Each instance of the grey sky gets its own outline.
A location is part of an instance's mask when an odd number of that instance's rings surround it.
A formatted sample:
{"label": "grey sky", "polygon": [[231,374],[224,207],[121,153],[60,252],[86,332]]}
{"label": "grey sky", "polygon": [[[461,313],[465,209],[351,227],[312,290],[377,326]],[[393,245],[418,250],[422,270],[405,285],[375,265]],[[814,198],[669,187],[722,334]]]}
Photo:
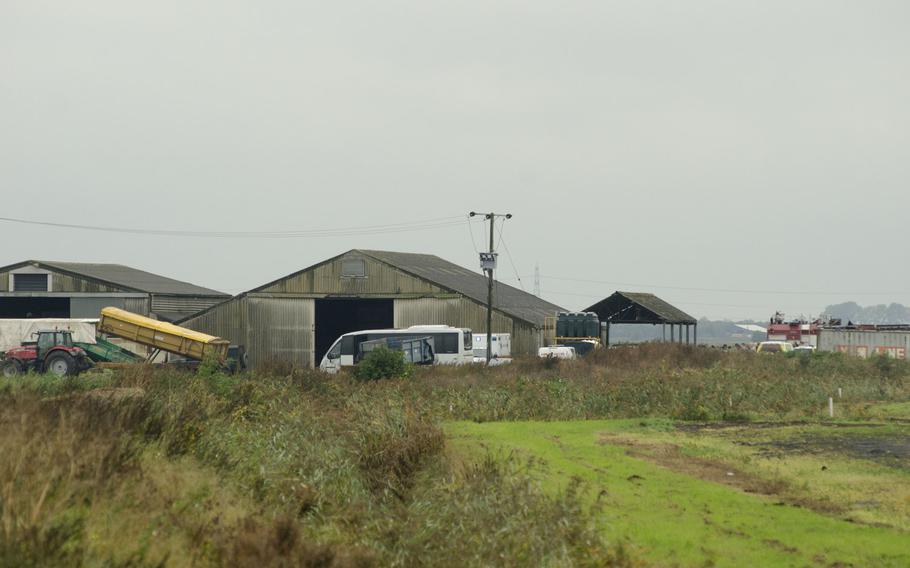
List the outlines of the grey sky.
{"label": "grey sky", "polygon": [[[271,230],[364,226],[461,215],[472,209],[512,212],[503,235],[527,289],[533,288],[534,262],[540,263],[544,296],[571,309],[585,306],[617,289],[652,290],[696,316],[765,318],[776,308],[809,314],[838,301],[910,303],[910,264],[906,260],[910,170],[910,4],[904,2],[770,1],[616,2],[604,1],[164,2],[5,0],[0,7],[0,216],[74,223],[160,229]],[[478,264],[467,225],[417,232],[355,237],[288,240],[201,239],[107,234],[0,224],[0,264],[31,258],[122,263],[231,292],[242,291],[354,247],[433,253],[469,267]],[[783,294],[699,291],[650,286],[796,292]],[[505,258],[499,275],[514,280],[514,272]],[[546,276],[608,281],[601,284],[554,279]]]}

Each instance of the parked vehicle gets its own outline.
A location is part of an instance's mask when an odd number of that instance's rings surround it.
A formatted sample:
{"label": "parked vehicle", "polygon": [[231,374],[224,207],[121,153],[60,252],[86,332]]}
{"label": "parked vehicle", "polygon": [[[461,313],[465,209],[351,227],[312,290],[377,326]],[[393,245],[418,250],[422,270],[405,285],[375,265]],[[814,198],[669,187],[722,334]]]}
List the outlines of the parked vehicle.
{"label": "parked vehicle", "polygon": [[[425,325],[399,329],[362,330],[344,334],[335,341],[321,361],[319,367],[324,372],[337,373],[341,368],[355,366],[364,355],[362,344],[378,340],[406,340],[432,338],[433,364],[464,364],[473,362],[473,342],[471,329],[450,327],[446,325]],[[396,342],[390,341],[388,347],[393,348]]]}
{"label": "parked vehicle", "polygon": [[577,356],[575,348],[571,346],[559,345],[553,345],[555,346],[542,347],[538,349],[538,357],[543,358],[568,359],[575,359]]}
{"label": "parked vehicle", "polygon": [[762,353],[774,353],[789,352],[793,351],[793,346],[789,342],[783,341],[763,341],[758,344],[755,351]]}
{"label": "parked vehicle", "polygon": [[388,349],[403,352],[405,361],[409,363],[419,365],[429,365],[435,363],[435,342],[433,337],[426,336],[417,338],[387,337],[361,342],[359,348],[359,359],[363,358],[370,352],[381,347]]}
{"label": "parked vehicle", "polygon": [[83,349],[74,345],[71,331],[44,330],[36,333],[37,341],[24,343],[3,353],[0,367],[4,376],[10,377],[30,371],[41,373],[49,372],[59,376],[74,375],[91,367],[92,363]]}
{"label": "parked vehicle", "polygon": [[[226,340],[112,307],[106,307],[101,310],[101,317],[96,326],[93,320],[61,320],[63,329],[43,330],[34,333],[38,340],[34,342],[22,342],[20,346],[6,351],[0,360],[3,375],[10,376],[29,371],[53,373],[57,375],[73,375],[91,367],[96,362],[100,365],[126,365],[150,361],[162,350],[190,361],[179,360],[170,364],[193,366],[208,356],[214,356],[232,371],[241,370],[245,365],[245,354],[240,346],[230,346]],[[102,333],[154,349],[153,353],[146,359],[94,333]],[[27,320],[1,320],[0,331],[20,330],[26,325],[33,325]],[[74,335],[80,340],[74,343]]]}
{"label": "parked vehicle", "polygon": [[223,361],[227,358],[230,342],[226,340],[172,324],[153,319],[113,307],[106,307],[101,310],[101,317],[98,327],[98,331],[126,339],[152,348],[158,351],[163,351],[200,361],[210,354]]}
{"label": "parked vehicle", "polygon": [[816,351],[816,347],[811,345],[799,345],[793,348],[793,350],[796,353],[807,355],[810,355]]}
{"label": "parked vehicle", "polygon": [[[511,362],[511,338],[509,333],[492,333],[491,338],[492,346],[490,364],[495,365],[507,364]],[[473,336],[473,363],[486,363],[487,334],[474,333]]]}

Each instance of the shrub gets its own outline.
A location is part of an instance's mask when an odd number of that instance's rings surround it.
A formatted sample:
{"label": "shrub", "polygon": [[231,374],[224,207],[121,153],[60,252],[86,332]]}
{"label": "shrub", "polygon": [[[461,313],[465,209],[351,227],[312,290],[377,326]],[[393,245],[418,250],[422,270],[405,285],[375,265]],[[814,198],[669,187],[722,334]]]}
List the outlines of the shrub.
{"label": "shrub", "polygon": [[197,375],[205,377],[209,377],[221,372],[223,368],[221,361],[215,353],[210,351],[206,353],[197,368]]}
{"label": "shrub", "polygon": [[412,366],[406,362],[402,352],[389,349],[383,346],[369,352],[354,370],[354,377],[362,381],[366,381],[393,378],[402,378],[410,376],[412,372]]}

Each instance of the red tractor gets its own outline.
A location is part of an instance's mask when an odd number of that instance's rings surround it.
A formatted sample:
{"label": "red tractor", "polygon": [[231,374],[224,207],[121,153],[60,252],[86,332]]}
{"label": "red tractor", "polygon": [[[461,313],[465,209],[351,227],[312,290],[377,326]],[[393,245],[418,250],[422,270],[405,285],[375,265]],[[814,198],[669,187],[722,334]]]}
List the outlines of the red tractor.
{"label": "red tractor", "polygon": [[41,373],[51,373],[58,376],[73,375],[91,367],[92,363],[84,350],[79,347],[74,346],[71,331],[38,331],[36,342],[24,342],[21,346],[13,348],[0,355],[0,371],[4,377],[10,377],[30,371]]}

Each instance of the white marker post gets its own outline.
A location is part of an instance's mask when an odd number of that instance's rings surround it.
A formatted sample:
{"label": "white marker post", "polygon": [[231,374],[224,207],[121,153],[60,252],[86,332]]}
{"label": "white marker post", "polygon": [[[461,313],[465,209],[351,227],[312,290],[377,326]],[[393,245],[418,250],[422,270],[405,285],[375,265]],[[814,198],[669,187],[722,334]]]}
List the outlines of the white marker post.
{"label": "white marker post", "polygon": [[839,387],[838,390],[838,398],[842,398],[842,388]]}
{"label": "white marker post", "polygon": [[834,416],[834,406],[833,397],[829,397],[829,401],[828,399],[829,405],[829,415],[832,419]]}

